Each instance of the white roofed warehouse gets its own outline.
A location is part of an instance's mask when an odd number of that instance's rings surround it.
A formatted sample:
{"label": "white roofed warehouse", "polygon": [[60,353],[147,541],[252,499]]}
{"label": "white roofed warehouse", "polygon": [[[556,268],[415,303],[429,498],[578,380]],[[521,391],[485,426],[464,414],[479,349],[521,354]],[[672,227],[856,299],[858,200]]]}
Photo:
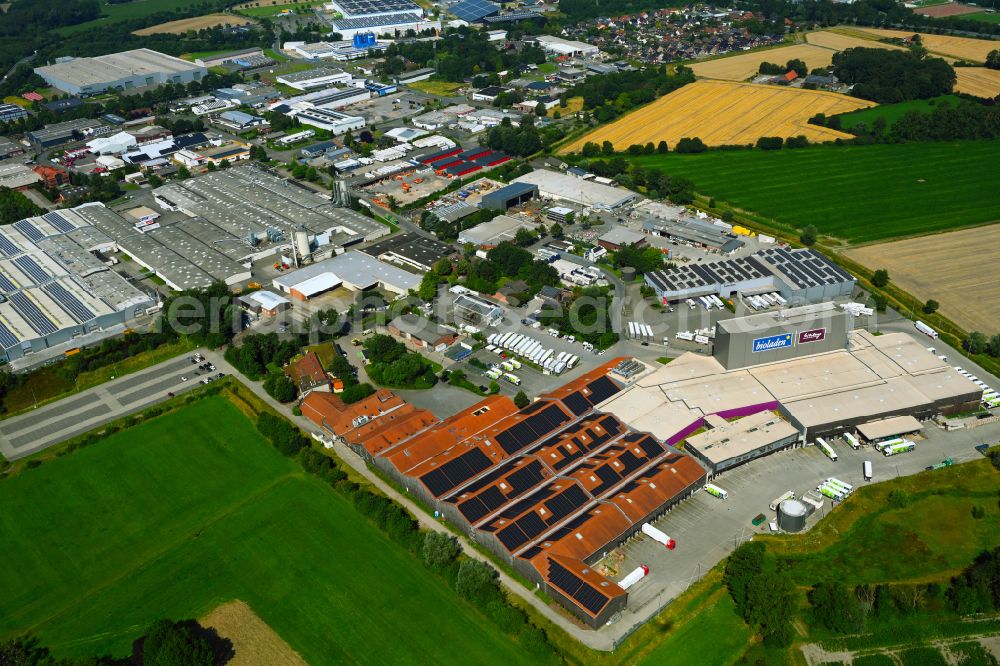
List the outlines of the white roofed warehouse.
{"label": "white roofed warehouse", "polygon": [[344,253],[280,276],[273,280],[273,286],[281,292],[289,294],[294,298],[303,301],[325,292],[342,286],[355,291],[361,291],[377,287],[396,294],[405,294],[411,289],[418,289],[421,277],[357,251],[348,251]]}
{"label": "white roofed warehouse", "polygon": [[54,64],[35,68],[35,73],[42,77],[50,86],[74,95],[92,95],[116,88],[125,90],[160,85],[168,83],[185,84],[202,79],[208,72],[206,67],[149,49],[134,50],[94,57],[60,59]]}
{"label": "white roofed warehouse", "polygon": [[529,183],[537,186],[540,194],[544,198],[566,201],[583,206],[604,210],[614,210],[632,203],[636,199],[636,194],[626,189],[594,182],[551,170],[539,169],[513,179],[515,183]]}

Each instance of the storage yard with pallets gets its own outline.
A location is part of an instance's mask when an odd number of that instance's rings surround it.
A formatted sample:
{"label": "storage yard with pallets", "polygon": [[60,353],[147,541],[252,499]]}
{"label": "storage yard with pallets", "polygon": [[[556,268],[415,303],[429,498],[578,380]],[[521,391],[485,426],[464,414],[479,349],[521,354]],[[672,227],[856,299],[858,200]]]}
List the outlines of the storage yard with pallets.
{"label": "storage yard with pallets", "polygon": [[681,137],[699,137],[709,146],[732,144],[754,144],[759,137],[789,137],[804,135],[812,142],[832,141],[838,138],[850,138],[847,134],[807,123],[809,118],[820,112],[830,116],[875,105],[871,102],[833,93],[763,85],[715,81],[696,81],[606,126],[601,127],[563,148],[562,152],[580,151],[586,142],[612,141],[617,151],[625,151],[630,145],[665,140],[672,150]]}
{"label": "storage yard with pallets", "polygon": [[1000,70],[994,70],[983,67],[955,67],[957,78],[955,89],[958,92],[969,94],[984,98],[993,98],[1000,94]]}
{"label": "storage yard with pallets", "polygon": [[1000,225],[994,225],[911,239],[856,248],[845,252],[849,257],[871,268],[887,268],[894,284],[910,293],[938,301],[943,314],[968,330],[994,331],[1000,328],[1000,280],[994,272],[985,268],[1000,264]]}
{"label": "storage yard with pallets", "polygon": [[691,68],[697,76],[704,78],[719,79],[733,81],[744,81],[756,75],[762,62],[778,63],[783,65],[791,59],[799,59],[804,61],[810,69],[828,66],[831,62],[833,52],[810,44],[797,44],[790,46],[755,51],[692,64]]}
{"label": "storage yard with pallets", "polygon": [[222,14],[211,14],[202,16],[176,20],[144,28],[133,32],[136,36],[146,36],[156,34],[173,34],[182,35],[190,31],[197,31],[218,26],[238,26],[252,24],[251,20],[244,17]]}

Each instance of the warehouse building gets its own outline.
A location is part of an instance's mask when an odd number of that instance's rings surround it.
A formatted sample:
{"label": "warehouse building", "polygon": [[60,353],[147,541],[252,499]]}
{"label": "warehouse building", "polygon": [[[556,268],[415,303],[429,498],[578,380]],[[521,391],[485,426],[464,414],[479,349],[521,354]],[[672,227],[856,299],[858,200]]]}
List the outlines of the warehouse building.
{"label": "warehouse building", "polygon": [[548,35],[541,35],[525,39],[525,41],[535,43],[547,53],[559,56],[575,57],[588,56],[592,57],[598,55],[599,51],[598,47],[583,42],[572,40],[567,40],[556,36]]}
{"label": "warehouse building", "polygon": [[244,67],[257,66],[263,66],[269,64],[273,64],[273,60],[264,55],[262,48],[257,47],[233,51],[210,56],[204,56],[195,60],[195,63],[207,68],[209,67],[233,64]]}
{"label": "warehouse building", "polygon": [[22,191],[32,188],[37,183],[42,181],[40,175],[27,166],[18,162],[10,162],[12,163],[0,164],[0,188]]}
{"label": "warehouse building", "polygon": [[282,275],[273,280],[273,286],[281,292],[289,294],[294,298],[303,301],[336,288],[342,287],[355,291],[362,291],[377,288],[400,295],[407,294],[411,289],[416,290],[421,280],[419,276],[378,260],[364,253],[352,250]]}
{"label": "warehouse building", "polygon": [[27,112],[24,108],[15,104],[4,103],[0,103],[0,123],[11,123],[29,116]]}
{"label": "warehouse building", "polygon": [[849,296],[853,293],[856,279],[817,251],[810,249],[771,248],[743,257],[698,264],[687,264],[644,274],[645,282],[654,289],[661,302],[665,303],[713,294],[727,299],[737,293],[776,291],[793,303],[809,303]]}
{"label": "warehouse building", "polygon": [[324,108],[305,108],[291,112],[287,115],[293,116],[298,119],[300,123],[326,130],[335,135],[339,135],[358,130],[366,127],[366,121],[364,117],[350,115],[345,113]]}
{"label": "warehouse building", "polygon": [[556,200],[565,201],[602,210],[613,210],[622,208],[632,203],[636,197],[635,193],[625,189],[582,179],[556,171],[540,169],[515,178],[513,182],[533,184],[537,186],[542,197]]}
{"label": "warehouse building", "polygon": [[145,309],[154,305],[153,298],[133,286],[103,263],[94,253],[114,247],[113,241],[95,228],[80,212],[91,210],[106,210],[102,204],[86,204],[77,208],[50,212],[0,228],[0,343],[0,358],[9,361],[118,325],[143,314]]}
{"label": "warehouse building", "polygon": [[284,74],[277,77],[276,81],[301,91],[306,91],[318,88],[331,86],[340,83],[349,83],[353,78],[351,74],[341,69],[325,68],[316,68],[303,71]]}
{"label": "warehouse building", "polygon": [[482,208],[505,212],[510,208],[524,204],[538,196],[538,186],[528,183],[514,183],[483,195],[480,204]]}
{"label": "warehouse building", "polygon": [[597,238],[597,245],[611,251],[616,251],[627,246],[644,246],[646,243],[646,239],[642,234],[620,227],[615,227]]}
{"label": "warehouse building", "polygon": [[35,68],[35,73],[42,77],[50,86],[74,95],[93,95],[112,89],[128,89],[163,85],[167,83],[186,84],[201,80],[208,72],[207,67],[148,49],[144,48],[94,57],[59,59],[55,64]]}
{"label": "warehouse building", "polygon": [[423,273],[430,271],[435,263],[440,260],[457,254],[455,248],[448,244],[414,233],[403,233],[387,238],[365,248],[363,252],[384,262],[395,264],[414,271]]}
{"label": "warehouse building", "polygon": [[691,435],[686,439],[685,450],[699,460],[714,475],[748,461],[774,452],[792,447],[801,438],[798,430],[774,411],[765,410],[745,417],[728,420],[715,414],[705,416],[703,423],[704,432]]}
{"label": "warehouse building", "polygon": [[439,20],[425,19],[420,13],[408,12],[398,12],[384,15],[334,19],[329,22],[333,31],[340,34],[345,39],[352,39],[356,36],[363,36],[367,34],[395,36],[404,34],[410,30],[418,33],[428,30],[440,31],[441,25]]}
{"label": "warehouse building", "polygon": [[616,583],[590,568],[595,562],[701,486],[706,473],[696,461],[644,433],[632,430],[616,418],[597,409],[598,404],[621,393],[626,381],[615,369],[627,361],[616,359],[545,395],[520,411],[507,396],[491,396],[465,410],[413,433],[409,431],[387,446],[384,437],[351,441],[352,448],[526,577],[535,582],[588,626],[598,628],[626,606],[628,594]]}
{"label": "warehouse building", "polygon": [[99,120],[83,119],[76,119],[47,125],[43,128],[28,132],[24,135],[30,143],[38,149],[44,149],[62,145],[82,139],[110,134],[115,128]]}
{"label": "warehouse building", "polygon": [[461,231],[458,238],[459,244],[464,245],[470,243],[480,249],[489,249],[496,246],[505,241],[513,241],[519,229],[533,230],[537,225],[534,221],[529,218],[519,216],[515,217],[504,215],[499,215],[492,220]]}
{"label": "warehouse building", "polygon": [[427,80],[437,72],[433,67],[426,67],[402,73],[396,76],[395,80],[398,85],[405,85]]}
{"label": "warehouse building", "polygon": [[456,332],[440,325],[416,314],[405,314],[395,318],[386,325],[389,334],[401,341],[419,350],[426,351],[443,351],[457,340]]}
{"label": "warehouse building", "polygon": [[713,355],[726,369],[731,369],[807,356],[823,352],[846,349],[848,345],[848,332],[852,327],[852,318],[846,311],[839,309],[831,302],[817,304],[724,320],[717,322]]}
{"label": "warehouse building", "polygon": [[707,221],[694,218],[684,218],[671,221],[648,220],[643,223],[643,233],[663,237],[692,246],[716,251],[726,255],[730,254],[745,246],[744,242],[726,228]]}
{"label": "warehouse building", "polygon": [[[817,436],[836,435],[874,420],[907,415],[920,419],[966,411],[977,405],[983,390],[903,332],[876,336],[861,329],[849,333],[849,347],[740,368],[726,369],[718,359],[688,352],[667,365],[642,375],[627,390],[599,407],[613,414],[633,428],[647,431],[671,445],[681,443],[705,426],[705,419],[713,414],[723,419],[743,418],[766,411],[778,413],[800,433],[802,442]],[[776,436],[756,453],[740,450],[739,463],[775,450],[770,445],[782,438]]]}

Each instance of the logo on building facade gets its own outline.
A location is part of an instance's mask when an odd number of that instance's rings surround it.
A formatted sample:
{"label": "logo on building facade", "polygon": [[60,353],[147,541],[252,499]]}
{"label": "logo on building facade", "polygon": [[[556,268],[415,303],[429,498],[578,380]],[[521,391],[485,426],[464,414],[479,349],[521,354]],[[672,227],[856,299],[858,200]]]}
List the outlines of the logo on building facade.
{"label": "logo on building facade", "polygon": [[815,342],[823,341],[825,338],[826,328],[819,328],[798,332],[798,344],[814,343]]}
{"label": "logo on building facade", "polygon": [[791,333],[786,333],[754,339],[752,345],[752,352],[756,353],[759,352],[769,351],[792,346],[793,337]]}

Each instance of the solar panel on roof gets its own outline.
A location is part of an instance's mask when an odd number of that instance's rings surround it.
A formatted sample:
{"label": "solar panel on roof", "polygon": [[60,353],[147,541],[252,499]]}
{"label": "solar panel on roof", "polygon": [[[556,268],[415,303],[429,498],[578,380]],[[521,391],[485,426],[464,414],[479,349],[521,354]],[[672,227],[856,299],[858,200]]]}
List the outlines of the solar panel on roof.
{"label": "solar panel on roof", "polygon": [[500,6],[486,0],[464,0],[450,8],[450,12],[460,19],[471,23],[483,19],[484,17],[499,13]]}
{"label": "solar panel on roof", "polygon": [[9,349],[17,346],[19,342],[17,338],[13,334],[6,325],[0,322],[0,345],[2,345],[4,349]]}
{"label": "solar panel on roof", "polygon": [[364,16],[343,18],[332,21],[334,29],[356,29],[374,28],[411,23],[416,23],[420,21],[420,16],[415,13],[404,13],[406,12],[377,16]]}
{"label": "solar panel on roof", "polygon": [[58,330],[48,317],[22,292],[17,292],[10,295],[10,301],[16,310],[29,324],[35,331],[44,336],[54,333]]}
{"label": "solar panel on roof", "polygon": [[401,11],[420,11],[420,7],[410,0],[336,0],[336,4],[342,9],[345,14],[351,16],[376,13],[383,13]]}
{"label": "solar panel on roof", "polygon": [[485,504],[477,497],[473,497],[461,503],[458,507],[459,510],[469,523],[474,523],[487,515],[489,511]]}
{"label": "solar panel on roof", "polygon": [[54,211],[43,214],[42,217],[54,227],[61,232],[66,233],[73,231],[75,228],[73,224],[60,214]]}
{"label": "solar panel on roof", "polygon": [[579,391],[577,391],[560,399],[571,411],[575,415],[579,416],[590,409],[590,403],[582,395]]}
{"label": "solar panel on roof", "polygon": [[617,385],[605,375],[598,378],[591,382],[587,387],[591,392],[588,398],[595,405],[620,392],[621,388]]}
{"label": "solar panel on roof", "polygon": [[577,575],[556,562],[549,557],[549,572],[548,577],[549,581],[593,614],[597,614],[608,602],[608,597],[592,587]]}
{"label": "solar panel on roof", "polygon": [[537,514],[532,512],[525,515],[516,522],[524,533],[529,539],[536,537],[546,530],[547,526],[547,521],[543,521]]}
{"label": "solar panel on roof", "polygon": [[43,286],[43,290],[58,303],[65,308],[78,323],[84,323],[94,318],[95,314],[86,306],[73,294],[66,289],[63,285],[56,282]]}
{"label": "solar panel on roof", "polygon": [[35,242],[42,240],[44,236],[35,226],[26,220],[22,220],[14,223],[14,227],[23,233],[28,238]]}
{"label": "solar panel on roof", "polygon": [[7,276],[0,272],[0,291],[7,293],[9,293],[17,290],[17,287],[13,283]]}
{"label": "solar panel on roof", "polygon": [[497,532],[496,536],[508,551],[512,552],[528,541],[528,537],[524,533],[517,523],[514,523]]}
{"label": "solar panel on roof", "polygon": [[40,284],[50,279],[49,273],[42,269],[34,259],[27,255],[23,255],[13,259],[14,264],[37,284]]}
{"label": "solar panel on roof", "polygon": [[0,250],[5,256],[10,257],[15,256],[22,251],[17,246],[4,235],[0,234]]}
{"label": "solar panel on roof", "polygon": [[536,460],[507,477],[506,482],[512,489],[511,493],[508,493],[508,498],[519,495],[542,481],[544,477],[541,471],[541,463]]}

